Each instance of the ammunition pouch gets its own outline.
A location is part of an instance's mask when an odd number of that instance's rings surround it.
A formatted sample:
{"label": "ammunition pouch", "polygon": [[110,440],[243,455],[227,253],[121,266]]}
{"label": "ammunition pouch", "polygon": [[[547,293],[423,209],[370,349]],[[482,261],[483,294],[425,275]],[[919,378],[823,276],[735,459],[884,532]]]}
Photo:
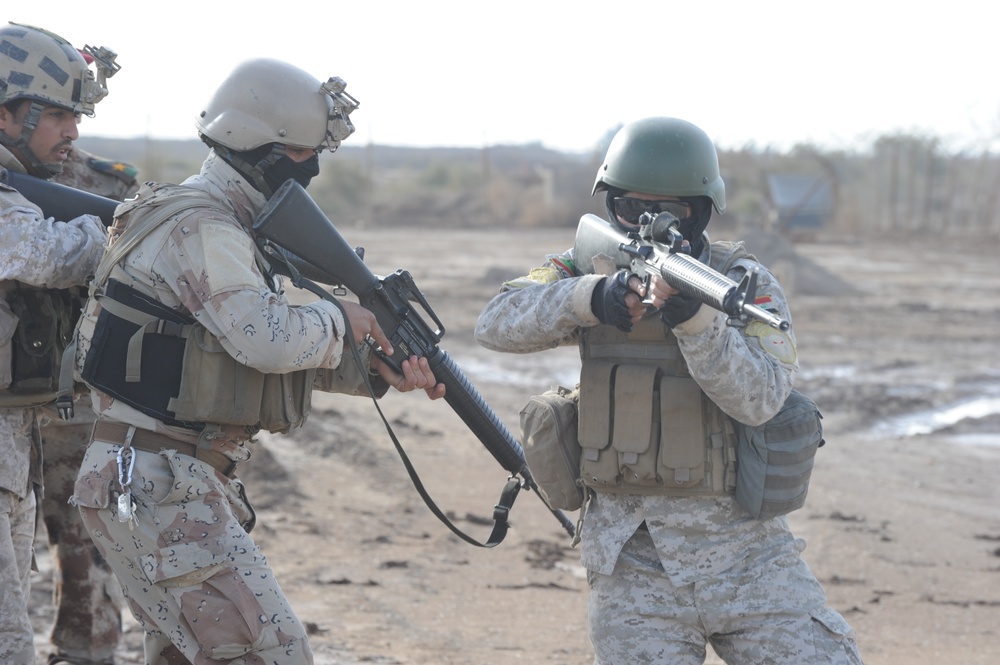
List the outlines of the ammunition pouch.
{"label": "ammunition pouch", "polygon": [[671,376],[655,365],[643,365],[590,360],[582,367],[579,434],[582,482],[597,492],[675,496],[707,496],[732,494],[736,483],[736,437],[732,421],[704,395],[692,378],[680,376]]}
{"label": "ammunition pouch", "polygon": [[4,389],[0,391],[0,407],[35,406],[53,401],[58,393],[62,354],[72,338],[75,324],[80,314],[80,303],[68,290],[43,289],[17,284],[0,305],[0,382]]}

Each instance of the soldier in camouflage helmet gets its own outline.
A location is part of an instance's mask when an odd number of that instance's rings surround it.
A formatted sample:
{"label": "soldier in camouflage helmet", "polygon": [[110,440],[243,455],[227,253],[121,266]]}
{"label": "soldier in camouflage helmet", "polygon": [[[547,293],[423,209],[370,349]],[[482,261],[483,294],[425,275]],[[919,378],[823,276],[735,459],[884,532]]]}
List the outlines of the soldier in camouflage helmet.
{"label": "soldier in camouflage helmet", "polygon": [[[70,336],[74,311],[64,289],[85,284],[85,280],[96,268],[106,245],[106,232],[98,217],[87,215],[66,221],[43,217],[41,209],[6,184],[0,188],[0,245],[6,249],[0,261],[0,459],[0,568],[0,662],[26,664],[35,660],[32,630],[27,609],[37,501],[42,485],[38,407],[53,401],[58,387],[58,368],[63,346]],[[59,172],[78,136],[79,115],[94,115],[94,105],[107,95],[106,78],[117,71],[113,51],[87,48],[99,64],[96,78],[81,53],[62,38],[42,29],[10,23],[0,29],[0,167],[46,179]]]}
{"label": "soldier in camouflage helmet", "polygon": [[[598,665],[629,663],[696,665],[704,663],[708,643],[726,663],[788,665],[861,663],[852,630],[841,615],[827,606],[824,591],[801,557],[802,542],[792,536],[784,515],[757,520],[735,498],[737,444],[733,419],[754,427],[771,419],[789,396],[798,367],[794,335],[757,321],[730,324],[725,314],[677,291],[653,271],[648,286],[628,270],[585,252],[583,243],[563,253],[549,255],[547,262],[524,277],[507,282],[481,313],[475,331],[478,342],[493,350],[525,354],[567,344],[580,345],[579,468],[567,471],[582,488],[579,538],[582,564],[588,569],[590,634]],[[775,277],[735,243],[710,242],[705,231],[713,211],[725,211],[725,191],[715,147],[703,130],[682,119],[656,117],[627,124],[613,137],[593,190],[606,192],[608,223],[621,231],[638,232],[642,213],[671,213],[688,253],[737,282],[749,270],[758,269],[757,305],[790,321],[786,298]],[[534,470],[537,479],[553,469]]]}
{"label": "soldier in camouflage helmet", "polygon": [[[227,77],[194,121],[210,152],[199,173],[178,185],[145,182],[135,199],[118,206],[107,253],[96,273],[76,337],[78,375],[89,384],[98,419],[71,498],[79,507],[86,528],[120,582],[130,610],[145,632],[146,664],[237,662],[251,664],[305,665],[313,662],[308,636],[250,534],[256,517],[235,468],[249,457],[257,431],[289,431],[307,418],[312,389],[367,395],[366,375],[371,375],[375,392],[423,390],[434,400],[444,394],[425,358],[408,358],[400,375],[372,354],[367,338],[391,353],[391,345],[371,312],[352,302],[292,304],[253,240],[252,223],[276,190],[290,178],[306,186],[319,171],[319,153],[335,149],[354,130],[347,117],[358,106],[338,78],[323,83],[298,67],[277,60],[255,59],[241,64]],[[361,363],[356,363],[344,340],[348,334],[359,347]]]}
{"label": "soldier in camouflage helmet", "polygon": [[[53,568],[53,596],[56,612],[50,639],[55,651],[49,657],[48,665],[103,665],[113,663],[114,652],[121,638],[121,593],[117,580],[92,542],[81,521],[79,511],[68,503],[96,417],[85,386],[77,383],[73,419],[63,420],[52,405],[41,406],[41,432],[44,453],[43,470],[44,494],[41,505],[41,514],[46,530]],[[136,167],[121,161],[104,159],[73,145],[61,172],[52,178],[54,182],[120,201],[134,196],[139,186]],[[75,306],[82,307],[87,291],[81,287],[68,290]]]}

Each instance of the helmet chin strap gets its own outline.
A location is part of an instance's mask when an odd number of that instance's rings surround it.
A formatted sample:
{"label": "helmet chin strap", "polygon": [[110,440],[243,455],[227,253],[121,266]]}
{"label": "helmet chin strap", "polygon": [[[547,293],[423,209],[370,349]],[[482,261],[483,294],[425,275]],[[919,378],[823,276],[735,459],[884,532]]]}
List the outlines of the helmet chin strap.
{"label": "helmet chin strap", "polygon": [[20,135],[16,138],[11,137],[4,132],[0,132],[0,142],[8,148],[16,149],[28,162],[26,169],[30,175],[47,180],[62,172],[64,166],[58,162],[50,163],[42,162],[30,148],[30,142],[34,132],[38,125],[44,105],[36,101],[30,101],[28,111],[23,120]]}
{"label": "helmet chin strap", "polygon": [[203,140],[217,151],[224,160],[250,181],[251,185],[268,199],[289,179],[294,179],[305,188],[319,171],[318,154],[302,162],[295,162],[286,155],[284,144],[274,143],[246,151],[238,152],[214,143],[203,136]]}
{"label": "helmet chin strap", "polygon": [[[228,163],[241,174],[248,179],[251,185],[269,199],[273,193],[265,178],[266,171],[285,154],[283,145],[276,143],[245,151],[239,152],[210,140],[202,134],[203,141],[213,148]],[[266,151],[261,149],[267,147]]]}

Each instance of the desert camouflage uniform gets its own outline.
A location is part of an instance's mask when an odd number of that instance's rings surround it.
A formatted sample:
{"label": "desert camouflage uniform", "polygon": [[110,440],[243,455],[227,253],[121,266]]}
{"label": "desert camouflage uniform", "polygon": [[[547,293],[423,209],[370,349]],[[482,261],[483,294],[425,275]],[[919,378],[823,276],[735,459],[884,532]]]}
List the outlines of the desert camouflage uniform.
{"label": "desert camouflage uniform", "polygon": [[[81,521],[79,511],[68,504],[96,416],[91,406],[89,393],[82,384],[77,392],[73,420],[62,420],[51,406],[41,407],[44,455],[43,472],[45,490],[40,510],[46,529],[53,567],[53,600],[57,610],[50,640],[63,661],[79,665],[113,662],[114,651],[121,637],[121,592],[117,581],[92,542]],[[117,200],[133,197],[138,188],[137,170],[129,164],[102,159],[75,147],[63,165],[63,172],[53,178],[54,182]],[[85,299],[85,289],[78,289],[81,306]]]}
{"label": "desert camouflage uniform", "polygon": [[[827,607],[824,591],[799,555],[805,544],[793,536],[784,517],[756,521],[729,495],[702,497],[651,496],[590,492],[580,531],[582,564],[588,569],[590,630],[596,664],[644,663],[703,664],[708,642],[727,663],[770,663],[776,665],[861,663],[851,628],[837,612]],[[673,329],[689,371],[705,393],[729,415],[749,424],[764,422],[778,410],[790,391],[797,366],[792,332],[785,336],[765,326],[728,327],[726,315],[703,305],[694,317]],[[571,249],[522,278],[506,283],[481,314],[475,332],[480,344],[497,351],[527,353],[578,342],[580,329],[600,324],[591,309],[591,296],[602,275],[577,275]],[[786,297],[772,275],[761,266],[757,291],[781,317],[789,319]],[[733,267],[747,266],[745,258]]]}
{"label": "desert camouflage uniform", "polygon": [[[42,486],[41,452],[36,408],[9,408],[0,410],[0,520],[3,524],[0,528],[0,662],[26,665],[34,662],[33,636],[27,610],[37,494]],[[66,223],[44,218],[39,208],[12,189],[0,185],[0,246],[4,249],[0,263],[0,352],[11,354],[9,345],[15,321],[5,300],[16,281],[38,287],[65,288],[83,284],[86,277],[93,272],[104,250],[105,232],[98,218],[86,215]],[[7,149],[0,145],[0,166],[23,173],[24,169]],[[0,376],[0,387],[6,388],[10,379]]]}
{"label": "desert camouflage uniform", "polygon": [[[146,632],[146,664],[157,665],[180,663],[301,664],[313,662],[306,632],[281,590],[265,558],[248,532],[255,518],[241,482],[192,457],[168,449],[153,453],[95,439],[87,449],[72,499],[80,508],[86,527],[120,581],[131,612]],[[163,304],[194,314],[233,356],[262,371],[280,373],[309,368],[338,368],[319,372],[317,388],[359,394],[363,389],[363,376],[349,357],[341,364],[345,319],[334,305],[325,301],[293,307],[282,293],[274,293],[255,264],[252,240],[247,230],[266,200],[212,151],[199,174],[183,184],[211,194],[229,214],[202,208],[184,211],[159,226],[135,247],[112,273],[112,277],[154,293]],[[101,420],[113,420],[194,444],[192,431],[169,426],[94,389],[91,397]],[[135,523],[123,523],[118,519],[119,469],[116,456],[135,459],[131,488],[137,506]],[[242,426],[225,426],[221,436],[211,440],[212,449],[235,461],[248,460],[250,432]],[[100,305],[90,299],[78,335],[77,370],[88,351]]]}

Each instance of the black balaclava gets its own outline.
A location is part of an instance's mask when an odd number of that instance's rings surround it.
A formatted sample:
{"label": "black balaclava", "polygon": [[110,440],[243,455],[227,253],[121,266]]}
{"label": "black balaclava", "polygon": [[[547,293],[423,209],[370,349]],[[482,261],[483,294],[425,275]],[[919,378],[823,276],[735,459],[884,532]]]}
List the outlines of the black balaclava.
{"label": "black balaclava", "polygon": [[705,196],[696,196],[692,197],[678,197],[690,206],[692,216],[680,220],[679,230],[684,238],[691,243],[691,256],[699,258],[704,250],[704,234],[711,218],[712,212],[712,203],[710,198]]}
{"label": "black balaclava", "polygon": [[[711,218],[712,210],[712,203],[710,198],[705,196],[696,196],[692,197],[676,197],[681,201],[689,205],[691,210],[691,216],[681,219],[679,225],[679,230],[683,237],[690,242],[692,256],[699,257],[704,249],[703,235]],[[610,220],[619,228],[628,231],[618,221],[613,205],[613,198],[626,195],[626,190],[608,186],[606,197],[606,206]]]}
{"label": "black balaclava", "polygon": [[202,134],[202,140],[217,151],[224,160],[248,180],[250,184],[268,199],[289,179],[293,179],[305,188],[319,172],[318,153],[299,164],[285,154],[285,145],[277,143],[271,143],[246,151],[234,151],[209,140]]}
{"label": "black balaclava", "polygon": [[[264,179],[272,193],[289,179],[293,179],[300,184],[303,188],[307,188],[311,181],[319,172],[319,158],[317,154],[313,154],[310,158],[301,162],[295,162],[285,154],[264,171]],[[271,194],[265,193],[269,199]]]}

